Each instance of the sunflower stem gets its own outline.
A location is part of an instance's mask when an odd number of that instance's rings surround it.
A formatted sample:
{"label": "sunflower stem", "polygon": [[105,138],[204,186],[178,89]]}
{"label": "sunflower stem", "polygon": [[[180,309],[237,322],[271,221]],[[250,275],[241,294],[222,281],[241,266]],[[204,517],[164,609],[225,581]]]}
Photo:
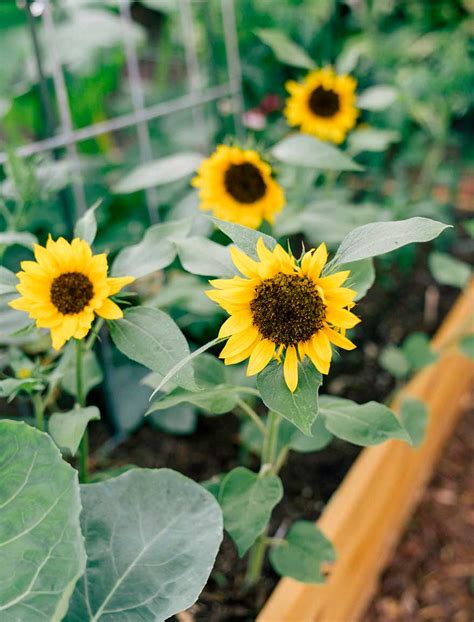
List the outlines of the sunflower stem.
{"label": "sunflower stem", "polygon": [[85,351],[89,351],[92,347],[94,345],[95,341],[98,336],[101,329],[104,324],[105,320],[102,318],[98,318],[95,323],[94,327],[85,343]]}
{"label": "sunflower stem", "polygon": [[[82,340],[75,340],[76,348],[76,397],[78,405],[83,409],[85,406],[85,400],[83,380],[83,344]],[[88,460],[89,446],[88,431],[86,427],[80,443],[79,474],[79,479],[81,483],[86,483],[88,480]]]}
{"label": "sunflower stem", "polygon": [[236,403],[246,415],[250,417],[250,418],[262,433],[265,438],[267,430],[264,424],[256,412],[243,400],[239,398]]}
{"label": "sunflower stem", "polygon": [[[267,418],[266,425],[266,432],[262,449],[260,474],[263,476],[267,471],[269,465],[274,472],[275,465],[274,464],[277,446],[279,426],[281,419],[277,413],[270,411]],[[257,539],[250,552],[245,581],[245,587],[248,589],[255,585],[259,580],[261,576],[267,548],[269,544],[268,531],[268,526]]]}
{"label": "sunflower stem", "polygon": [[37,393],[32,396],[33,407],[35,416],[36,426],[40,431],[44,431],[44,406],[43,401],[40,394]]}

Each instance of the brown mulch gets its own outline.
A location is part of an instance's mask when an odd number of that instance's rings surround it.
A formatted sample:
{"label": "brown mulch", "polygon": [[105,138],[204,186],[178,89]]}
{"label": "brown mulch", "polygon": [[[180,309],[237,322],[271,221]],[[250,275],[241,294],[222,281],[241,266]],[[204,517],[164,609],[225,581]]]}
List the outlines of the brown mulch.
{"label": "brown mulch", "polygon": [[426,490],[390,565],[383,575],[378,593],[367,613],[363,618],[364,622],[472,622],[474,618],[474,411],[472,407],[460,422],[439,463],[433,479]]}

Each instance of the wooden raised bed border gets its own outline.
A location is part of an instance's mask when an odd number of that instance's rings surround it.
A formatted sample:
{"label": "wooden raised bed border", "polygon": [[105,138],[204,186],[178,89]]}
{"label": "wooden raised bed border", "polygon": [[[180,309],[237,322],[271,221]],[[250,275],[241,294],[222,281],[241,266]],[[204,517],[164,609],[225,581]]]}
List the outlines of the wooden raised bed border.
{"label": "wooden raised bed border", "polygon": [[460,328],[472,331],[474,320],[474,283],[471,283],[460,297],[431,342],[440,355],[437,362],[421,371],[409,382],[393,405],[395,410],[400,397],[409,396],[423,400],[428,407],[430,416],[426,438],[421,446],[415,450],[401,441],[392,441],[363,450],[325,509],[318,523],[322,530],[334,543],[338,558],[325,585],[303,584],[289,578],[281,580],[257,618],[257,622],[358,622],[375,594],[379,578],[397,543],[431,474],[441,451],[463,409],[463,400],[474,377],[474,364],[455,347]]}

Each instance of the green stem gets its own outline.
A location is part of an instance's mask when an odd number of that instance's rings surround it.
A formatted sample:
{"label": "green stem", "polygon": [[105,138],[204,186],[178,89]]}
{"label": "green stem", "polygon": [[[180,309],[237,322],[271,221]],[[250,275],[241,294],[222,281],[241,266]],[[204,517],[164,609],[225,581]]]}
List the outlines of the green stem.
{"label": "green stem", "polygon": [[[83,344],[82,340],[76,340],[76,394],[77,402],[81,408],[85,407],[85,399],[83,381]],[[80,483],[86,483],[88,480],[88,453],[89,449],[88,432],[87,427],[82,438],[79,449],[80,453],[79,476]]]}
{"label": "green stem", "polygon": [[[263,476],[268,470],[268,466],[273,472],[278,439],[278,433],[279,425],[281,420],[279,415],[270,411],[267,418],[266,425],[266,431],[262,450],[260,475]],[[245,580],[245,585],[247,589],[251,587],[257,583],[261,576],[265,555],[269,541],[267,536],[268,530],[268,526],[257,540],[253,546],[250,553]]]}
{"label": "green stem", "polygon": [[265,437],[266,433],[266,428],[264,424],[258,415],[246,402],[239,398],[236,403],[244,412],[245,414],[249,416]]}
{"label": "green stem", "polygon": [[35,416],[36,426],[40,431],[44,431],[44,405],[40,394],[34,394],[32,397],[34,412]]}
{"label": "green stem", "polygon": [[103,325],[105,321],[103,318],[98,318],[88,338],[85,343],[85,350],[88,351],[91,349]]}

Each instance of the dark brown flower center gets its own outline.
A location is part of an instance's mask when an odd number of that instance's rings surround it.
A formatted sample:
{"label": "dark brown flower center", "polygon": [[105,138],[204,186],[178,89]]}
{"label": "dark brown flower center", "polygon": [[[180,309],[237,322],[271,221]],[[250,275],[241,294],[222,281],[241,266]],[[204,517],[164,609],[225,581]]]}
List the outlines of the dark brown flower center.
{"label": "dark brown flower center", "polygon": [[265,195],[266,185],[262,176],[257,167],[249,162],[240,164],[232,164],[225,173],[224,178],[224,182],[227,192],[236,200],[241,203],[251,204],[260,199]]}
{"label": "dark brown flower center", "polygon": [[325,117],[332,117],[340,110],[340,104],[339,95],[332,90],[326,90],[323,86],[319,86],[311,92],[309,99],[309,106],[312,112],[318,116]]}
{"label": "dark brown flower center", "polygon": [[322,328],[326,313],[326,308],[319,294],[313,281],[306,276],[279,274],[274,277],[266,280],[256,287],[256,295],[250,306],[253,317],[253,322],[263,336],[277,344],[292,345],[306,341],[315,333]]}
{"label": "dark brown flower center", "polygon": [[78,272],[69,272],[60,275],[53,280],[50,292],[51,301],[61,314],[76,314],[82,311],[94,295],[93,285],[87,276]]}

